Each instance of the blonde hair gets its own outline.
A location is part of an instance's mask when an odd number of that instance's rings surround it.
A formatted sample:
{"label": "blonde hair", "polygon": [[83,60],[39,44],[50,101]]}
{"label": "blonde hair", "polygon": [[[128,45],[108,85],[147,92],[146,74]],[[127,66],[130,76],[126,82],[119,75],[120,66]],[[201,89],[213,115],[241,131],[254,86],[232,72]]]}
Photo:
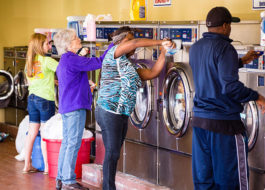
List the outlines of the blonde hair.
{"label": "blonde hair", "polygon": [[34,60],[37,54],[44,56],[45,55],[44,51],[43,46],[44,43],[47,38],[46,35],[38,33],[34,33],[31,37],[29,42],[27,54],[26,59],[26,70],[28,78],[33,76],[33,72]]}
{"label": "blonde hair", "polygon": [[67,52],[71,44],[71,42],[74,38],[76,34],[76,31],[73,29],[65,29],[63,30],[62,30],[55,34],[54,39],[54,45],[55,45],[59,55],[61,55]]}

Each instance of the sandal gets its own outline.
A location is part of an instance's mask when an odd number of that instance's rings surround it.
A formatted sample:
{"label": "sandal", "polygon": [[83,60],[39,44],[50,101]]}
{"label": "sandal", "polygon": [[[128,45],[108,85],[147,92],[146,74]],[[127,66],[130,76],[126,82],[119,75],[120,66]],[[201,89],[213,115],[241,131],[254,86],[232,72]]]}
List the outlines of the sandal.
{"label": "sandal", "polygon": [[39,170],[34,168],[33,168],[31,169],[30,169],[26,171],[23,170],[22,173],[25,174],[30,173],[34,173],[39,172]]}

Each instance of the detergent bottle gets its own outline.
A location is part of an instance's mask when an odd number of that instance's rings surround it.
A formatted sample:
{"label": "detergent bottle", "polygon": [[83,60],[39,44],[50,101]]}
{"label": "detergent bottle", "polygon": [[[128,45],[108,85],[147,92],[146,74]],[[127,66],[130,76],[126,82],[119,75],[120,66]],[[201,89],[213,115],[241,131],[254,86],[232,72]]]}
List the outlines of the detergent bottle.
{"label": "detergent bottle", "polygon": [[96,29],[95,16],[91,14],[87,14],[86,19],[85,17],[85,22],[83,24],[83,28],[84,40],[87,41],[96,41]]}
{"label": "detergent bottle", "polygon": [[130,20],[137,21],[146,20],[146,0],[131,0],[130,3]]}

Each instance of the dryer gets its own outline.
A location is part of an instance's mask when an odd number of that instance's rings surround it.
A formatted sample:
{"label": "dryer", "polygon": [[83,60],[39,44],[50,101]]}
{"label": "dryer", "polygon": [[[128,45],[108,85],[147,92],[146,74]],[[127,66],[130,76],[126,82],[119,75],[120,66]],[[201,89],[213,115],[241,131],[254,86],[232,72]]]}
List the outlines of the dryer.
{"label": "dryer", "polygon": [[164,82],[160,86],[159,91],[160,95],[159,112],[159,126],[158,137],[159,141],[158,146],[158,164],[159,184],[167,186],[174,189],[184,189],[188,190],[193,188],[192,177],[191,159],[192,147],[192,129],[190,123],[192,115],[193,99],[194,91],[192,73],[189,64],[178,62],[180,63],[169,62],[166,70],[161,74],[159,79]]}
{"label": "dryer", "polygon": [[15,49],[12,47],[4,47],[4,70],[11,75],[8,80],[12,80],[13,82],[9,84],[14,88],[12,88],[12,92],[9,97],[9,102],[6,108],[5,109],[5,123],[13,125],[14,125],[18,124],[16,122],[16,99],[14,91],[15,86],[14,85],[15,67]]}
{"label": "dryer", "polygon": [[[248,139],[248,150],[249,148],[248,157],[249,172],[250,174],[249,179],[250,185],[250,189],[264,189],[265,185],[265,127],[264,129],[265,123],[265,117],[255,102],[256,101],[251,101],[244,104],[244,110],[241,114],[241,118],[246,128]],[[259,94],[265,96],[265,70],[255,70],[250,71],[246,69],[240,69],[239,73],[239,77],[240,81],[244,83],[248,87],[254,90],[258,91]]]}
{"label": "dryer", "polygon": [[[128,125],[128,129],[126,139],[138,142],[149,145],[156,146],[158,142],[157,137],[157,103],[158,91],[157,93],[158,78],[155,79],[144,81],[141,88],[137,92],[136,103],[135,108],[129,119]],[[158,47],[154,46],[155,47],[138,48],[135,53],[132,57],[132,63],[137,65],[141,68],[152,68],[155,63],[157,59],[157,55]],[[156,39],[157,33],[158,22],[153,22],[129,21],[125,23],[135,30],[134,35],[135,38],[141,38]]]}
{"label": "dryer", "polygon": [[27,46],[18,46],[14,48],[15,50],[15,69],[14,82],[15,86],[16,108],[16,125],[17,127],[27,114],[28,116],[27,108],[28,88],[28,86],[26,76],[24,71],[26,62]]}
{"label": "dryer", "polygon": [[187,22],[160,22],[159,35],[161,40],[166,37],[169,37],[174,40],[182,40],[183,45],[183,49],[175,54],[173,57],[167,57],[167,65],[161,73],[159,77],[159,102],[158,107],[159,115],[158,146],[158,178],[159,184],[175,189],[181,189],[188,190],[193,189],[192,174],[192,162],[191,158],[192,150],[192,132],[191,123],[194,91],[192,71],[189,65],[189,49],[192,44],[197,41],[197,35],[198,27],[197,23]]}
{"label": "dryer", "polygon": [[[127,135],[124,144],[125,159],[124,164],[124,172],[135,176],[143,178],[157,184],[158,177],[157,172],[157,155],[158,133],[157,106],[158,90],[157,92],[158,84],[158,78],[142,82],[142,86],[138,89],[137,93],[135,109],[129,118]],[[137,38],[157,39],[157,34],[158,22],[152,21],[125,21],[125,25],[127,25],[134,29],[134,37]],[[158,51],[158,46],[152,46],[154,47],[137,48],[134,55],[132,57],[132,63],[137,65],[142,68],[151,68],[157,59]]]}

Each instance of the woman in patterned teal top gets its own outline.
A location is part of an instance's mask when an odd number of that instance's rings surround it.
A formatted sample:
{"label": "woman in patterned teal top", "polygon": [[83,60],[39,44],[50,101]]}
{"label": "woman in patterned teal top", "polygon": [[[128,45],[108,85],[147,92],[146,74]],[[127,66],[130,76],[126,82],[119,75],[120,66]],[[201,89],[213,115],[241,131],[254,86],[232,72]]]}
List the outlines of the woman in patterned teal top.
{"label": "woman in patterned teal top", "polygon": [[175,46],[175,44],[168,40],[134,39],[133,30],[127,26],[125,26],[120,28],[114,33],[112,38],[114,45],[105,56],[102,65],[99,95],[96,110],[96,119],[102,130],[102,135],[105,148],[105,156],[103,166],[103,190],[115,190],[115,178],[117,163],[120,155],[120,151],[127,131],[128,118],[134,109],[136,101],[136,93],[142,82],[141,81],[149,80],[157,77],[163,68],[165,61],[165,56],[166,50],[162,47],[161,53],[156,63],[151,69],[145,68],[137,68],[137,66],[130,62],[129,57],[134,54],[136,48],[141,47],[154,46],[161,45],[169,47]]}

